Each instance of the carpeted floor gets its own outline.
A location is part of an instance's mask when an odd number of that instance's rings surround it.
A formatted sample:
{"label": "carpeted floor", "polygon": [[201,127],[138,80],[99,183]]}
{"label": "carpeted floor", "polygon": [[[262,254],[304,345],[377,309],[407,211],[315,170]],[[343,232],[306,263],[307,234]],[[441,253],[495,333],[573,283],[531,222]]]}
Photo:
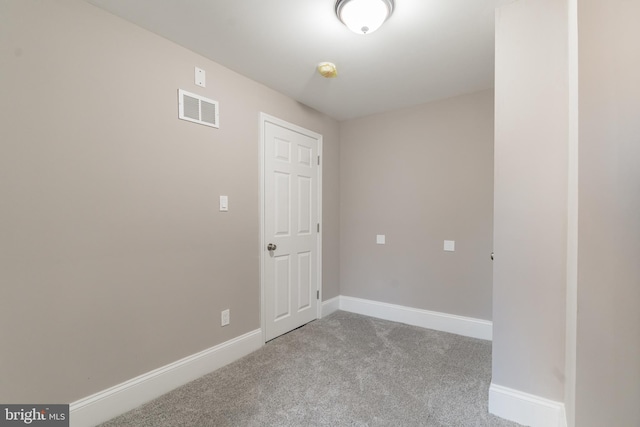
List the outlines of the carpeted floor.
{"label": "carpeted floor", "polygon": [[106,427],[121,426],[177,427],[188,426],[437,426],[488,426],[505,427],[518,425],[488,414],[487,408],[491,371],[491,342],[406,325],[339,311],[269,342],[259,350],[239,360],[102,425]]}

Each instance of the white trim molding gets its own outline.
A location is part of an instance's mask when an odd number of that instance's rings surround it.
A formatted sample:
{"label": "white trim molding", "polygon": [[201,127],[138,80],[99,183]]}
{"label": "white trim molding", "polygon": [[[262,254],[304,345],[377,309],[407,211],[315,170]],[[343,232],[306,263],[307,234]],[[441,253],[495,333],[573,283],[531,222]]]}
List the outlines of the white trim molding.
{"label": "white trim molding", "polygon": [[339,296],[339,309],[355,313],[383,319],[450,333],[487,340],[492,340],[492,322],[485,320],[437,312],[357,298],[344,296]]}
{"label": "white trim molding", "polygon": [[339,310],[340,308],[340,296],[338,296],[322,302],[322,311],[321,313],[322,317],[323,317],[327,316]]}
{"label": "white trim molding", "polygon": [[535,427],[567,427],[565,408],[563,403],[547,399],[495,384],[491,383],[489,390],[489,412],[500,417],[526,426]]}
{"label": "white trim molding", "polygon": [[265,343],[262,339],[262,331],[258,329],[223,343],[169,364],[77,401],[70,404],[70,426],[75,427],[87,427],[99,424],[137,407],[176,388],[224,366],[260,348]]}

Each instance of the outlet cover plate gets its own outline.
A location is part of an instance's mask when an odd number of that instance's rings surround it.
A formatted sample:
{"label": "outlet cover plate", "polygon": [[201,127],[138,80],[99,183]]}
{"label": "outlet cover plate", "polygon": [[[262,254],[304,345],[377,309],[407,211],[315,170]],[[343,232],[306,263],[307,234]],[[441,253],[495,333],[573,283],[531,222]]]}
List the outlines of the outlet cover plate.
{"label": "outlet cover plate", "polygon": [[195,84],[198,86],[202,87],[206,87],[206,74],[204,70],[200,68],[196,67],[195,68]]}

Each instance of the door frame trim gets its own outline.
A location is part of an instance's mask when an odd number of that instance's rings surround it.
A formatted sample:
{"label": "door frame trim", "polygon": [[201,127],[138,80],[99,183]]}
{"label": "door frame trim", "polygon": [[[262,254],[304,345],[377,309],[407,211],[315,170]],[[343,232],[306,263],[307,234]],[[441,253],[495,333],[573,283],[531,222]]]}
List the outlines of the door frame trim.
{"label": "door frame trim", "polygon": [[266,317],[265,302],[265,249],[266,242],[264,234],[265,230],[265,175],[265,129],[266,123],[271,123],[289,129],[317,140],[318,143],[317,152],[321,159],[320,164],[317,169],[317,181],[318,185],[317,192],[317,216],[320,227],[320,231],[317,235],[317,275],[316,292],[320,292],[317,301],[316,319],[322,318],[322,236],[323,232],[322,209],[322,173],[324,161],[322,161],[323,149],[323,136],[320,134],[286,121],[261,112],[259,120],[260,132],[259,167],[259,192],[260,200],[259,207],[260,213],[259,236],[260,284],[260,325],[262,333],[262,341],[266,342]]}

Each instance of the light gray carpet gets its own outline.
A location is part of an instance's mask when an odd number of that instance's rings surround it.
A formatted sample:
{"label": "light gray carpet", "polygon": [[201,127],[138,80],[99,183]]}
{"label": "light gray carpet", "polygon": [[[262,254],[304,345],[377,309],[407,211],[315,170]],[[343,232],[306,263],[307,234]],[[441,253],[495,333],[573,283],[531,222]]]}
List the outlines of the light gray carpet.
{"label": "light gray carpet", "polygon": [[229,365],[177,389],[151,402],[108,422],[102,426],[173,426],[462,426],[518,426],[487,413],[487,406],[491,372],[491,342],[484,341],[339,311],[273,340],[257,351]]}

